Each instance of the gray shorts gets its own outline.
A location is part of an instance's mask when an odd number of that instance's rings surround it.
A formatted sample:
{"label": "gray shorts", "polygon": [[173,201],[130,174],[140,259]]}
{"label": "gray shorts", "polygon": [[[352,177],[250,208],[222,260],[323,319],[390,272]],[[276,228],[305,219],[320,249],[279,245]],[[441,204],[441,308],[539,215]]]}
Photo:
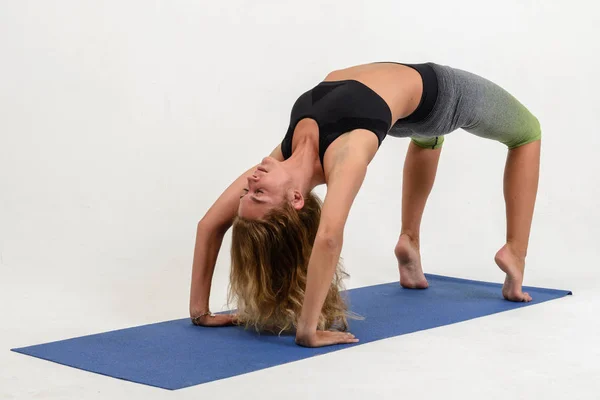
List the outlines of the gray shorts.
{"label": "gray shorts", "polygon": [[427,63],[434,69],[437,80],[438,94],[435,104],[427,117],[420,121],[414,122],[400,120],[389,130],[388,135],[398,137],[411,137],[414,143],[425,148],[439,148],[442,144],[445,135],[461,128],[468,132],[478,136],[498,141],[512,149],[537,140],[541,139],[541,130],[539,122],[535,116],[511,94],[489,80],[465,71],[432,63]]}

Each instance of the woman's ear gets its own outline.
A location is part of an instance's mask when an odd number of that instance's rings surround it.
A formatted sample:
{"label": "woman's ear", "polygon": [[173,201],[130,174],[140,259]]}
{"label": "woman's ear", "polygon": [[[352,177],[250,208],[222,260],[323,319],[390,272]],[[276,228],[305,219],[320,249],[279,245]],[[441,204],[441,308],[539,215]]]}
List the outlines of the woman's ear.
{"label": "woman's ear", "polygon": [[292,193],[291,204],[294,209],[299,210],[303,208],[304,204],[304,197],[301,192],[297,190],[293,190]]}

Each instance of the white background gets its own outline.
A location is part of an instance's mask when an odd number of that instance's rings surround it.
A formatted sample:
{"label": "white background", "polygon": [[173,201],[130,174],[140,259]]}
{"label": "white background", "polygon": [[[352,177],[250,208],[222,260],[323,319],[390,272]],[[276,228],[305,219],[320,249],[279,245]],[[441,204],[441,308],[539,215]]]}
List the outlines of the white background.
{"label": "white background", "polygon": [[[0,399],[161,398],[310,398],[334,396],[365,398],[556,398],[597,399],[599,347],[598,241],[600,237],[599,184],[600,109],[598,97],[600,14],[596,1],[471,0],[411,2],[393,1],[141,1],[0,1]],[[169,393],[162,390],[92,374],[9,352],[11,348],[186,316],[196,222],[232,180],[271,151],[283,139],[293,101],[332,70],[371,61],[434,62],[468,70],[495,81],[513,94],[540,119],[543,130],[542,164],[539,193],[526,272],[526,285],[574,290],[575,296],[525,309],[391,339],[247,375]],[[500,282],[504,276],[493,262],[494,252],[503,244],[505,229],[502,178],[506,149],[500,144],[457,131],[446,138],[437,180],[423,220],[422,247],[425,272]],[[351,288],[399,279],[393,250],[400,228],[401,176],[408,140],[387,137],[372,165],[348,221],[343,254]],[[225,307],[230,239],[227,235],[217,266],[210,305],[215,311]]]}

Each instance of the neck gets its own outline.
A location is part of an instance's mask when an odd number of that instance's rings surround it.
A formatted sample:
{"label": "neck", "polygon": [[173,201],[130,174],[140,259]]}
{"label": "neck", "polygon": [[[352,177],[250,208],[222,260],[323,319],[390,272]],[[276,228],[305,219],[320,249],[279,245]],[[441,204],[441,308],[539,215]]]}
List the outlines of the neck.
{"label": "neck", "polygon": [[295,186],[304,194],[308,193],[317,186],[325,182],[324,175],[321,166],[318,151],[318,146],[307,138],[297,144],[291,156],[284,162],[291,176]]}

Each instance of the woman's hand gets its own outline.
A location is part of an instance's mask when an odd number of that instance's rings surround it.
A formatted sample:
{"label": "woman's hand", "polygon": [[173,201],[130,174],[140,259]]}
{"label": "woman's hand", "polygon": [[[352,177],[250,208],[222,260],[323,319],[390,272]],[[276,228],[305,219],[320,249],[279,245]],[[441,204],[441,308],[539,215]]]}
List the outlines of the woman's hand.
{"label": "woman's hand", "polygon": [[338,344],[344,344],[355,343],[359,341],[354,335],[348,332],[330,331],[315,331],[310,334],[298,333],[297,332],[295,342],[299,345],[305,347],[321,347]]}
{"label": "woman's hand", "polygon": [[235,314],[212,314],[208,315],[202,315],[198,317],[191,317],[193,324],[198,326],[211,327],[218,327],[236,325],[237,323],[237,319]]}

